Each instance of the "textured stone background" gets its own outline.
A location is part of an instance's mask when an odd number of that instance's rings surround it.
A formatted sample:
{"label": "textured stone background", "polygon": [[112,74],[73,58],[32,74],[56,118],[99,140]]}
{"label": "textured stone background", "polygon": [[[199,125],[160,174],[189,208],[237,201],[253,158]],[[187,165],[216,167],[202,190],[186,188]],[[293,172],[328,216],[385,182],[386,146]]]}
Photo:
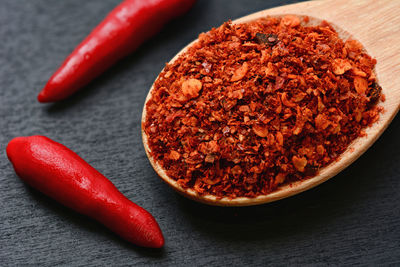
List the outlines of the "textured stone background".
{"label": "textured stone background", "polygon": [[[66,1],[38,0],[1,0],[0,17],[0,191],[0,266],[28,264],[52,266],[57,265],[143,265],[147,264],[180,265],[221,265],[352,264],[400,264],[400,117],[396,118],[386,132],[369,151],[347,170],[321,186],[292,198],[261,206],[244,208],[217,208],[195,203],[178,195],[160,181],[148,162],[142,146],[140,132],[140,117],[145,97],[152,82],[167,61],[198,34],[231,18],[290,2],[286,1],[263,1],[199,0],[194,9],[184,17],[172,23],[134,54],[118,64],[69,100],[57,104],[43,105],[36,102],[36,95],[65,57],[119,1],[71,0]],[[25,185],[18,179],[5,155],[6,144],[13,136],[43,134],[70,147],[110,179],[128,197],[151,212],[159,222],[167,240],[164,250],[154,250],[139,248],[124,241],[97,223],[65,208]]]}

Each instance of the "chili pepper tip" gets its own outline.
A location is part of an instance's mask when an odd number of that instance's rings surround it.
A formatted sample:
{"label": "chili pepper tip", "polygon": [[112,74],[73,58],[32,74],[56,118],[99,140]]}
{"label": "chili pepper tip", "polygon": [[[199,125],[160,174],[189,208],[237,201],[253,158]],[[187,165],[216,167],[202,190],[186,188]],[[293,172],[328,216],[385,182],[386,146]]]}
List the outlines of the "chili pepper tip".
{"label": "chili pepper tip", "polygon": [[46,103],[55,102],[60,100],[54,97],[54,92],[52,96],[52,94],[50,91],[50,94],[48,88],[47,90],[47,84],[38,95],[37,98],[37,100],[41,103]]}
{"label": "chili pepper tip", "polygon": [[43,95],[43,91],[42,91],[38,94],[37,99],[40,103],[44,103],[47,102],[44,93]]}

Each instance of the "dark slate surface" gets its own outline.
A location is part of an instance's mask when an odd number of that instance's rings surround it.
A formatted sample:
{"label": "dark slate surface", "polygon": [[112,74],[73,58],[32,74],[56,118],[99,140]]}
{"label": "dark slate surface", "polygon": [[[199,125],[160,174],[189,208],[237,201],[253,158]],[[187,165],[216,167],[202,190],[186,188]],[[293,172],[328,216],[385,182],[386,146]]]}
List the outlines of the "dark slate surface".
{"label": "dark slate surface", "polygon": [[[49,77],[67,55],[116,4],[117,0],[98,1],[2,0],[0,11],[0,160],[0,266],[29,264],[38,265],[146,265],[150,264],[177,265],[234,265],[339,264],[400,264],[400,151],[400,117],[396,118],[386,132],[371,149],[354,164],[332,180],[310,191],[283,201],[256,207],[240,208],[218,208],[195,203],[178,195],[160,181],[148,162],[142,146],[140,132],[140,117],[145,97],[151,84],[166,62],[199,33],[220,24],[225,20],[286,3],[291,1],[255,1],[201,0],[188,15],[171,24],[133,55],[121,62],[78,94],[65,102],[53,105],[42,105],[36,102],[36,95]],[[128,197],[151,212],[158,220],[166,238],[166,246],[161,251],[139,248],[124,241],[97,223],[65,208],[25,185],[18,179],[5,155],[6,144],[13,136],[43,134],[70,147],[110,179]]]}

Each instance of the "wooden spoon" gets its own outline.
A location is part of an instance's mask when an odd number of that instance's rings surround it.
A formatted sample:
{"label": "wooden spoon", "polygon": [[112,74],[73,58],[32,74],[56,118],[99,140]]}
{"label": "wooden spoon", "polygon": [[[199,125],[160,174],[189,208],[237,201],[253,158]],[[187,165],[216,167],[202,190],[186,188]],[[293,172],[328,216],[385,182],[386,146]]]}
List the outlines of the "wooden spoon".
{"label": "wooden spoon", "polygon": [[[329,1],[313,1],[283,6],[262,11],[237,19],[232,23],[243,23],[269,16],[279,16],[287,14],[304,15],[310,16],[311,23],[326,20],[334,26],[343,40],[351,37],[360,41],[371,56],[377,59],[376,75],[386,97],[386,101],[378,104],[384,107],[385,111],[380,117],[379,121],[366,129],[367,136],[355,140],[337,161],[320,170],[318,175],[309,179],[288,184],[269,194],[252,198],[240,197],[231,199],[227,198],[218,199],[211,195],[198,195],[194,190],[184,189],[173,180],[167,176],[165,172],[149,153],[150,149],[148,145],[146,133],[142,130],[143,143],[148,157],[153,167],[160,177],[174,189],[185,196],[197,201],[213,205],[226,206],[243,206],[261,204],[274,201],[294,195],[314,187],[326,181],[347,167],[365,152],[377,139],[387,127],[399,110],[400,102],[400,1],[386,0],[377,1],[373,0],[331,0]],[[172,62],[190,46],[193,42],[178,53],[171,61]],[[142,117],[142,122],[146,121],[146,110],[144,107]],[[152,87],[146,99],[146,103],[150,99]]]}

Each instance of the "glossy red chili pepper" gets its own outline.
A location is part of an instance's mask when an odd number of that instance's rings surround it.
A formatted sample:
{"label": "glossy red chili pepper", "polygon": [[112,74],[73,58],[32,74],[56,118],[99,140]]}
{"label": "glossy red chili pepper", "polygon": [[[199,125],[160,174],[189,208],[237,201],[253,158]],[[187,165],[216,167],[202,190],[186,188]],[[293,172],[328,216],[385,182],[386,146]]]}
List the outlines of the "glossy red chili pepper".
{"label": "glossy red chili pepper", "polygon": [[97,76],[103,72],[118,60],[130,53],[134,50],[146,40],[158,32],[166,22],[183,14],[194,4],[195,0],[125,0],[112,11],[90,34],[83,42],[79,44],[71,54],[66,59],[61,66],[52,76],[38,96],[39,102],[53,102],[61,100],[69,96],[88,83]]}
{"label": "glossy red chili pepper", "polygon": [[12,163],[17,174],[23,181],[66,206],[97,220],[128,241],[141,246],[158,248],[163,246],[164,239],[158,224],[151,214],[125,197],[109,180],[72,151],[63,145],[43,136],[33,136],[29,137],[18,137],[11,140],[7,147],[7,156]]}

